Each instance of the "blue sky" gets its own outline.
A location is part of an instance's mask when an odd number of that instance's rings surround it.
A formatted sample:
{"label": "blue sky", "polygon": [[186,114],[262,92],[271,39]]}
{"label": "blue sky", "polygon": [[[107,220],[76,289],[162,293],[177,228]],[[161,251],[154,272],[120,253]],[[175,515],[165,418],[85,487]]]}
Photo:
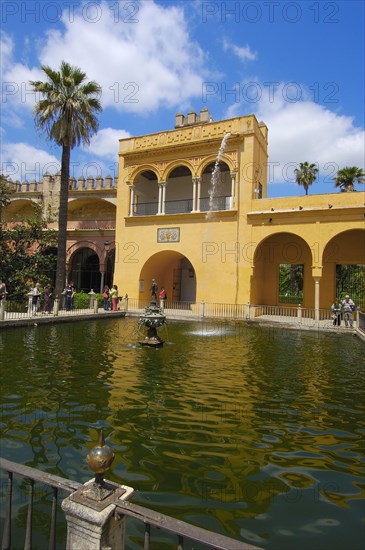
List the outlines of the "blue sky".
{"label": "blue sky", "polygon": [[80,67],[103,87],[99,132],[87,148],[73,149],[71,159],[73,176],[117,175],[118,138],[173,129],[176,113],[208,107],[214,121],[253,113],[269,127],[269,196],[300,195],[305,192],[293,182],[293,169],[302,161],[318,163],[320,176],[310,189],[310,194],[336,192],[332,178],[339,169],[348,165],[365,166],[364,111],[364,1],[203,1],[199,0],[163,1],[153,0],[141,1],[61,0],[27,1],[3,0],[1,7],[1,42],[2,88],[1,117],[1,171],[14,179],[40,179],[45,169],[54,173],[62,151],[35,130],[32,113],[37,97],[31,91],[28,81],[42,79],[41,63],[57,69],[63,59]]}

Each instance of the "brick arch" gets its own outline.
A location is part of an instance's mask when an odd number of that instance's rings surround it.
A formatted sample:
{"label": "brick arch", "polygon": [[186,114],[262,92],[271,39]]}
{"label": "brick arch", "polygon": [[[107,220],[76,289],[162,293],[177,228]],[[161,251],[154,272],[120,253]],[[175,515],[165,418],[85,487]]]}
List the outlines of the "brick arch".
{"label": "brick arch", "polygon": [[68,270],[73,258],[73,257],[80,249],[85,248],[89,248],[93,250],[98,256],[99,258],[99,263],[100,261],[101,251],[101,247],[99,247],[94,243],[96,242],[83,240],[82,241],[78,241],[74,243],[67,248],[66,255],[66,265]]}

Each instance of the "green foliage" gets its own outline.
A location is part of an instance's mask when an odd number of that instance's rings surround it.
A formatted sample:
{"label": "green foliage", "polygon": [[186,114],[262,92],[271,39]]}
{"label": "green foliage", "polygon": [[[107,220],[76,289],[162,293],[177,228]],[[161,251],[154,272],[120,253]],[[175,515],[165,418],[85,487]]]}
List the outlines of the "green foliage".
{"label": "green foliage", "polygon": [[344,299],[346,294],[349,294],[356,305],[363,309],[365,306],[365,265],[359,264],[338,264],[336,267],[336,292],[337,296],[340,300]]}
{"label": "green foliage", "polygon": [[[73,300],[73,309],[86,309],[90,307],[90,298],[89,294],[82,291],[78,292],[80,293],[75,293]],[[98,300],[98,307],[103,307],[103,298],[102,294],[98,293],[95,293],[94,298]]]}
{"label": "green foliage", "polygon": [[9,183],[6,177],[2,175],[0,175],[0,222],[2,219],[2,211],[10,202],[10,198],[12,194]]}
{"label": "green foliage", "polygon": [[337,172],[337,175],[334,179],[335,183],[335,187],[339,187],[342,192],[347,192],[354,191],[354,185],[356,182],[361,184],[365,182],[365,174],[364,170],[355,166],[350,167],[345,167],[341,169]]}
{"label": "green foliage", "polygon": [[62,61],[58,72],[47,65],[41,66],[47,80],[43,81],[29,81],[34,91],[41,94],[41,100],[34,106],[34,117],[36,126],[39,130],[44,131],[49,139],[62,147],[61,168],[61,184],[58,223],[58,249],[55,294],[60,297],[66,278],[66,258],[68,190],[70,167],[70,151],[77,145],[90,143],[90,138],[98,130],[98,122],[96,115],[102,110],[99,98],[101,94],[101,87],[94,81],[86,81],[86,74],[79,68]]}
{"label": "green foliage", "polygon": [[288,303],[295,304],[303,302],[303,293],[304,271],[304,266],[301,264],[280,264],[279,271],[279,303]]}
{"label": "green foliage", "polygon": [[45,131],[49,139],[61,146],[67,146],[72,148],[81,143],[89,144],[91,135],[97,131],[98,123],[94,113],[101,112],[102,108],[99,99],[102,90],[98,83],[91,81],[85,82],[87,77],[81,69],[62,60],[59,72],[46,65],[41,67],[46,77],[46,81],[29,81],[35,92],[42,93],[42,99],[35,105],[34,114],[36,126],[41,130]]}
{"label": "green foliage", "polygon": [[50,274],[54,268],[56,256],[49,250],[56,245],[57,240],[55,231],[48,228],[49,219],[43,219],[41,215],[41,208],[37,205],[33,205],[33,215],[25,220],[14,220],[14,223],[1,223],[0,228],[0,277],[6,284],[9,299],[23,299],[35,283],[39,282],[43,288],[50,281]]}
{"label": "green foliage", "polygon": [[299,168],[294,170],[296,178],[296,182],[304,187],[306,195],[308,195],[308,189],[311,184],[315,181],[318,171],[318,169],[314,163],[310,164],[306,161],[305,163],[300,163]]}

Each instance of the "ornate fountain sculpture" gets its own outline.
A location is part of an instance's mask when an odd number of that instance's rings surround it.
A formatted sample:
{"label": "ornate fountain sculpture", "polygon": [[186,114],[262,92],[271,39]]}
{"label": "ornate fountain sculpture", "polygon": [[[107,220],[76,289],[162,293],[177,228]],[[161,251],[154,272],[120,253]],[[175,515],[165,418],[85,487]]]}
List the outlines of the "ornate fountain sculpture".
{"label": "ornate fountain sculpture", "polygon": [[157,333],[157,329],[165,324],[166,318],[161,308],[157,306],[156,300],[151,300],[150,304],[146,307],[144,312],[139,319],[138,328],[145,327],[147,328],[147,334],[144,339],[139,342],[142,346],[160,347],[164,344],[163,340],[159,337]]}

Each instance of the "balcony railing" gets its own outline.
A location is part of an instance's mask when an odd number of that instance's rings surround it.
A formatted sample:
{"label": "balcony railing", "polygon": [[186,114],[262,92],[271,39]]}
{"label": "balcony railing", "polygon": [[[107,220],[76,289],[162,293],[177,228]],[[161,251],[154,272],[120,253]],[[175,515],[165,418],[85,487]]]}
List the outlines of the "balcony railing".
{"label": "balcony railing", "polygon": [[[202,212],[208,212],[209,210],[216,211],[220,211],[229,210],[231,206],[231,196],[217,196],[211,201],[209,197],[202,197],[200,200],[200,206],[199,210]],[[180,199],[182,200],[165,201],[165,214],[172,214],[189,213],[193,211],[193,199]],[[158,209],[158,202],[152,202],[140,203],[141,202],[132,204],[133,216],[140,216],[157,215]]]}

